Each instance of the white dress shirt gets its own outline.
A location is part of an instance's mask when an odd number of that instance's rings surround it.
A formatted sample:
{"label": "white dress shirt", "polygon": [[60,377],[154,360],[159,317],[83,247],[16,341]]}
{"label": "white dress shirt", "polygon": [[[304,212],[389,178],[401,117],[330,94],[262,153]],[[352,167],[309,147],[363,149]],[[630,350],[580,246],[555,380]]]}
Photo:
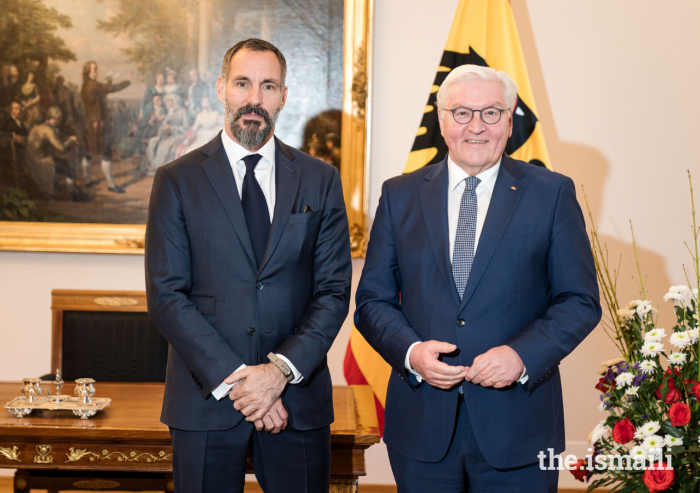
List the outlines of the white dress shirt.
{"label": "white dress shirt", "polygon": [[[251,152],[232,140],[226,133],[225,128],[221,134],[222,142],[234,175],[239,198],[242,198],[242,187],[246,172],[246,167],[243,158],[252,154],[258,154],[262,156],[254,170],[255,177],[261,188],[268,206],[270,221],[273,220],[276,200],[275,177],[275,142],[273,137],[261,148],[255,152]],[[277,356],[290,366],[295,378],[289,383],[298,385],[304,378],[297,369],[284,355],[277,353]],[[222,400],[230,391],[233,386],[223,382],[211,394],[218,400]],[[241,371],[247,365],[243,364],[234,371]]]}
{"label": "white dress shirt", "polygon": [[[461,200],[466,184],[466,180],[470,175],[460,167],[448,156],[448,214],[449,254],[451,264],[452,262]],[[474,246],[474,257],[476,253],[478,244],[493,193],[494,188],[500,167],[500,159],[495,165],[477,175],[480,181],[475,191],[477,198],[477,213]],[[422,381],[422,377],[410,366],[410,352],[420,342],[416,342],[409,347],[405,360],[405,367],[418,378],[418,382]],[[529,378],[524,370],[519,381],[524,384]]]}

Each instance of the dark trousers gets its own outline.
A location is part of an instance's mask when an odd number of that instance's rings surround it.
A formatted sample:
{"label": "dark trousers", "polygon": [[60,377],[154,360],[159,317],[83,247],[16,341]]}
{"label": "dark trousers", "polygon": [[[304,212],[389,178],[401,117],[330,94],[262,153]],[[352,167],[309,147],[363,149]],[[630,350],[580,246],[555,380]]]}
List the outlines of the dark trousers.
{"label": "dark trousers", "polygon": [[[398,493],[432,493],[436,491],[443,493],[505,493],[509,492],[528,493],[557,493],[559,470],[541,470],[539,463],[511,469],[496,469],[489,464],[481,453],[473,433],[466,406],[461,395],[454,435],[447,454],[440,462],[434,463],[421,462],[406,458],[389,449],[389,458],[397,485]],[[512,447],[517,447],[518,443],[513,443]]]}
{"label": "dark trousers", "polygon": [[232,429],[220,431],[187,431],[170,428],[173,445],[173,472],[176,493],[242,493],[244,489],[245,475],[248,450],[252,447],[252,462],[257,480],[265,493],[328,493],[330,482],[330,426],[308,431],[298,431],[290,427],[275,435],[265,431],[259,432],[245,420]]}

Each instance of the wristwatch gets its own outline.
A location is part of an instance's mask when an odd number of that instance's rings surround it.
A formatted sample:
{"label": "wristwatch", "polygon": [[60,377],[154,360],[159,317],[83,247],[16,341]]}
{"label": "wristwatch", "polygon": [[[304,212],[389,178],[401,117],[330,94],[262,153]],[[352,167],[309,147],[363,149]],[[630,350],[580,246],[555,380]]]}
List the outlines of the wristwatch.
{"label": "wristwatch", "polygon": [[275,353],[269,352],[268,357],[269,361],[280,369],[287,380],[288,383],[294,379],[294,375],[288,364],[274,354]]}

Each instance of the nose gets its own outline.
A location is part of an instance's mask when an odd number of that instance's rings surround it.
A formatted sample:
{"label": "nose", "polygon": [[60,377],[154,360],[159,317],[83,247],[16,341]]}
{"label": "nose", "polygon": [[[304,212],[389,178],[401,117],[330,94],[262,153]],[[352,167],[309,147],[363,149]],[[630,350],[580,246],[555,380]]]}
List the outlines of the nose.
{"label": "nose", "polygon": [[486,128],[484,123],[481,117],[481,113],[477,113],[475,112],[471,121],[467,124],[467,128],[471,133],[478,134],[483,132]]}
{"label": "nose", "polygon": [[248,102],[256,106],[262,104],[262,89],[258,86],[253,86],[251,90],[248,95]]}

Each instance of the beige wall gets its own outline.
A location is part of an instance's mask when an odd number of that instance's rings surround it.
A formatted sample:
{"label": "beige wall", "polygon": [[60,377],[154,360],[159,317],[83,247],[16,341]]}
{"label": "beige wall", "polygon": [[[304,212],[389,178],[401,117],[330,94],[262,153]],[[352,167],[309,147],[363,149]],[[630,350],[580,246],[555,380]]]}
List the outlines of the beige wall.
{"label": "beige wall", "polygon": [[[585,186],[594,217],[609,248],[611,260],[623,255],[620,289],[622,301],[638,297],[632,277],[635,273],[628,220],[633,220],[641,262],[654,303],[660,306],[660,325],[669,327],[669,311],[661,299],[670,284],[685,284],[681,265],[690,261],[682,242],[690,240],[690,206],[685,169],[695,172],[696,190],[700,190],[700,168],[694,145],[700,132],[698,82],[700,75],[700,33],[696,28],[700,4],[693,0],[662,2],[655,0],[580,1],[563,0],[511,0],[549,150],[555,169]],[[374,109],[369,214],[373,216],[383,181],[402,172],[452,20],[458,0],[375,0],[375,46]],[[96,289],[143,289],[143,257],[0,252],[0,380],[15,380],[49,371],[50,291],[55,288]],[[599,362],[617,354],[601,329],[597,329],[562,365],[567,429],[567,453],[586,453],[585,436],[603,416],[596,409],[599,397],[593,387]],[[374,446],[368,451],[368,483],[393,483],[384,446]],[[342,361],[351,326],[347,321],[329,355],[334,383],[343,384]],[[568,473],[562,475],[561,486],[577,486]],[[358,280],[363,261],[354,261],[354,284]],[[679,108],[674,114],[664,108]]]}

